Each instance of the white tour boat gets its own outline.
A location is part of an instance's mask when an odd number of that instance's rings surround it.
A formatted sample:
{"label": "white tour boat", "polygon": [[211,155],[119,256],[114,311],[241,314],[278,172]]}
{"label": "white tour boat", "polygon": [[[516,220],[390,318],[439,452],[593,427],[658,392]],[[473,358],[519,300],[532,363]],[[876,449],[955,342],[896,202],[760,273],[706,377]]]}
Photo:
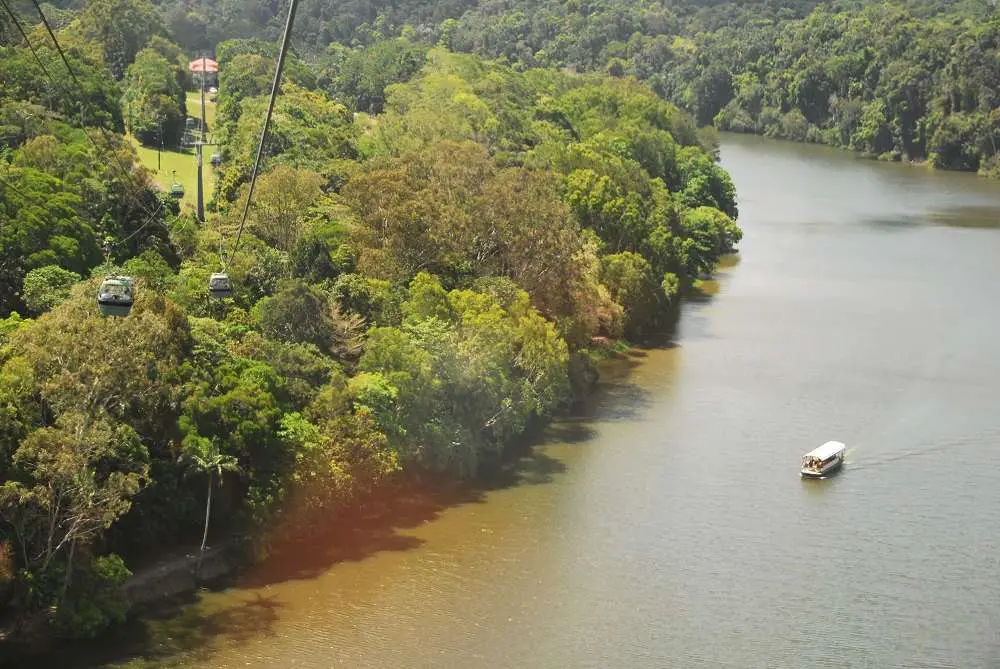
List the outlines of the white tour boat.
{"label": "white tour boat", "polygon": [[838,470],[843,464],[846,447],[844,443],[836,441],[829,441],[804,455],[802,459],[801,473],[802,477],[821,478]]}

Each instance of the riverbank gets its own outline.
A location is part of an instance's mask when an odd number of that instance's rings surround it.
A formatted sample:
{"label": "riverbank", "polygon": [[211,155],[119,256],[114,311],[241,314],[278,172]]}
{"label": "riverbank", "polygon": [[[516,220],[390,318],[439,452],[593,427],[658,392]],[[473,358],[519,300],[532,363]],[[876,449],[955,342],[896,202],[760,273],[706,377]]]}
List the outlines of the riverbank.
{"label": "riverbank", "polygon": [[[173,547],[164,555],[152,555],[152,561],[144,562],[120,589],[124,599],[133,610],[129,617],[142,616],[149,606],[196,591],[205,584],[238,578],[249,567],[258,567],[272,559],[282,564],[320,537],[335,542],[341,537],[340,527],[382,527],[396,523],[402,514],[396,500],[423,497],[434,490],[434,498],[417,503],[416,508],[435,510],[419,521],[430,520],[441,508],[468,501],[490,490],[515,485],[519,475],[515,470],[548,425],[548,421],[539,419],[530,422],[527,430],[513,443],[508,445],[495,461],[486,461],[478,476],[466,482],[446,477],[431,477],[413,473],[400,477],[364,500],[358,500],[332,517],[312,518],[303,527],[303,515],[292,509],[285,510],[284,517],[298,522],[299,526],[290,528],[284,520],[249,543],[245,537],[227,536],[216,537],[206,554],[200,579],[195,574],[198,553],[197,546]],[[656,346],[668,340],[675,330],[680,310],[676,307],[668,310],[658,332],[636,344],[596,336],[588,349],[580,351],[576,364],[571,360],[569,372],[579,393],[569,409],[569,414],[587,402],[595,384],[629,356],[636,346]],[[47,629],[48,613],[41,613],[5,627],[0,642],[27,649],[28,654],[44,649],[54,641]],[[684,300],[699,301],[715,291],[712,281],[699,280],[685,292]],[[315,527],[325,525],[337,526],[328,536],[318,537]],[[737,255],[731,254],[720,259],[720,267],[732,266]],[[334,561],[342,559],[335,551]],[[251,554],[260,549],[257,558]]]}
{"label": "riverbank", "polygon": [[930,158],[912,159],[899,152],[888,152],[880,154],[862,151],[838,144],[829,143],[808,138],[797,138],[778,135],[771,135],[763,132],[728,129],[724,130],[710,126],[722,135],[755,137],[772,141],[801,145],[822,147],[844,152],[857,158],[884,163],[893,163],[909,167],[918,168],[936,173],[955,174],[969,174],[993,181],[1000,180],[1000,170],[986,171],[981,167],[977,170],[959,170],[935,167]]}
{"label": "riverbank", "polygon": [[[300,524],[293,528],[280,526],[260,537],[267,554],[260,560],[251,559],[240,536],[221,537],[206,552],[199,577],[194,576],[198,555],[197,546],[172,550],[169,555],[137,570],[125,583],[121,592],[130,607],[127,622],[111,627],[93,640],[60,640],[49,635],[44,614],[16,627],[26,633],[16,637],[9,632],[0,636],[0,656],[18,666],[59,665],[62,658],[80,653],[105,655],[107,646],[119,647],[126,654],[139,651],[129,639],[149,620],[168,620],[197,601],[201,592],[248,587],[291,573],[301,576],[320,573],[337,563],[358,561],[377,552],[405,549],[409,543],[398,536],[400,530],[415,528],[434,519],[449,508],[482,501],[488,493],[528,483],[543,483],[552,472],[550,462],[531,451],[543,440],[549,421],[536,420],[518,440],[506,448],[499,460],[486,466],[474,480],[462,481],[450,477],[410,474],[385,485],[370,496],[319,522]],[[597,362],[597,375],[590,378],[589,392],[600,379],[616,379],[639,349],[623,340],[594,341],[589,353]],[[573,414],[593,400],[591,391],[576,401],[566,415]],[[703,293],[695,288],[690,296],[694,300]],[[670,338],[666,329],[657,339]],[[293,509],[285,515],[296,516]]]}
{"label": "riverbank", "polygon": [[[371,498],[345,510],[321,525],[315,524],[294,535],[286,534],[269,542],[269,555],[259,562],[247,562],[219,547],[212,550],[221,571],[195,584],[193,577],[194,553],[139,570],[125,587],[134,606],[127,621],[88,641],[48,641],[30,646],[10,646],[2,652],[16,667],[73,667],[170,662],[177,657],[192,658],[196,665],[215,639],[245,638],[253,630],[265,633],[273,621],[278,605],[261,596],[243,606],[217,613],[204,610],[205,599],[248,590],[263,592],[278,584],[314,580],[338,566],[360,565],[376,555],[403,554],[420,547],[423,542],[413,536],[448,514],[483,506],[495,494],[507,494],[524,487],[543,487],[565,472],[565,465],[545,451],[554,439],[582,440],[589,432],[580,429],[578,421],[592,414],[608,388],[616,388],[647,359],[650,351],[671,348],[667,331],[641,345],[609,340],[595,343],[600,382],[553,423],[536,421],[520,439],[505,450],[503,459],[471,481],[464,482],[446,477],[415,476],[389,484]],[[714,281],[701,281],[685,299],[693,304],[706,302],[718,287]],[[728,256],[721,266],[732,267],[738,256]]]}

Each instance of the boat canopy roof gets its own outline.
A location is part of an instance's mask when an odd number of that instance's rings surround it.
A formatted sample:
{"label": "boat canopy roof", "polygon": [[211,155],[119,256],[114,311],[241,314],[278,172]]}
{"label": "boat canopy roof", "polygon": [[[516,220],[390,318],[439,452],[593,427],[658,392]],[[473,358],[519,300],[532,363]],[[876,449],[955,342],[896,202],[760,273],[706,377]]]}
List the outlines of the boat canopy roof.
{"label": "boat canopy roof", "polygon": [[805,458],[815,458],[821,460],[826,460],[844,451],[846,447],[844,443],[837,441],[829,441],[811,451],[803,456]]}

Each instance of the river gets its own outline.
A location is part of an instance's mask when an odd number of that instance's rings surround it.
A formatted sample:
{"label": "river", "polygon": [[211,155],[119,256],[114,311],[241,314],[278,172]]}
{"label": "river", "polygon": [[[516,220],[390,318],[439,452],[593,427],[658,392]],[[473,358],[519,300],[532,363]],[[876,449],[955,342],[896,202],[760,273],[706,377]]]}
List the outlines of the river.
{"label": "river", "polygon": [[[1000,314],[992,288],[1000,288],[1000,185],[964,175],[868,161],[831,149],[725,135],[721,159],[736,183],[744,235],[739,260],[720,270],[714,296],[686,305],[674,346],[634,352],[605,379],[587,415],[557,423],[522,465],[521,481],[374,538],[347,561],[318,560],[314,568],[250,574],[244,586],[206,595],[172,619],[145,623],[142,656],[114,666],[235,668],[420,667],[737,667],[1000,667],[1000,389]],[[848,443],[848,462],[841,474],[824,481],[802,481],[798,474],[800,454],[831,438]]]}

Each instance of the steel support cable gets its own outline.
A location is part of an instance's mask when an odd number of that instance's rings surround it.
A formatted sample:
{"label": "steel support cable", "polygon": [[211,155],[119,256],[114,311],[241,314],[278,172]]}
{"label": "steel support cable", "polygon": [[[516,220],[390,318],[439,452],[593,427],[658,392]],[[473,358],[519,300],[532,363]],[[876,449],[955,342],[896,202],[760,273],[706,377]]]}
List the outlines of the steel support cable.
{"label": "steel support cable", "polygon": [[45,66],[27,35],[27,34],[17,16],[5,0],[0,0],[0,2],[12,20],[18,31],[48,80],[56,87],[54,79]]}
{"label": "steel support cable", "polygon": [[242,215],[235,242],[227,260],[221,251],[221,240],[220,244],[220,254],[223,266],[223,272],[227,272],[230,264],[238,249],[247,218],[249,209],[253,194],[267,135],[268,129],[279,87],[284,61],[289,44],[291,31],[297,7],[298,0],[290,0],[290,4],[278,57],[272,88],[258,148],[252,171],[247,198]]}
{"label": "steel support cable", "polygon": [[[119,246],[124,244],[134,237],[145,228],[153,221],[163,208],[164,206],[163,202],[161,201],[158,207],[147,219],[142,225],[127,236],[115,243]],[[164,227],[169,231],[171,229],[163,222]]]}

